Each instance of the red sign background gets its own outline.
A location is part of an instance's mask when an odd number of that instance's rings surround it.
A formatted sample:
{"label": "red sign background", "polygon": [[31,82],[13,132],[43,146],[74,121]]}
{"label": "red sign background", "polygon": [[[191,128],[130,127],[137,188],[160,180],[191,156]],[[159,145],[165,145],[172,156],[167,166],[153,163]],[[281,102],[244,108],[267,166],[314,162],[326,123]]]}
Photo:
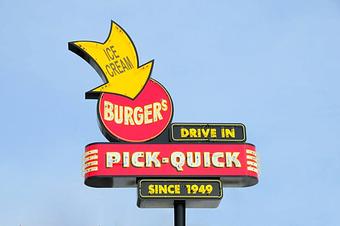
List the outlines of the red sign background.
{"label": "red sign background", "polygon": [[[159,83],[152,79],[150,79],[141,92],[134,100],[128,98],[120,95],[104,93],[100,96],[98,103],[98,115],[101,126],[111,137],[130,142],[142,142],[150,140],[161,134],[171,121],[173,113],[173,107],[171,98],[163,86]],[[110,111],[112,120],[105,119],[105,103],[109,103],[113,109]],[[126,108],[134,110],[131,114],[134,114],[127,120]],[[117,115],[124,119],[121,123],[117,123],[116,121]],[[136,123],[138,119],[144,122],[139,125]]]}

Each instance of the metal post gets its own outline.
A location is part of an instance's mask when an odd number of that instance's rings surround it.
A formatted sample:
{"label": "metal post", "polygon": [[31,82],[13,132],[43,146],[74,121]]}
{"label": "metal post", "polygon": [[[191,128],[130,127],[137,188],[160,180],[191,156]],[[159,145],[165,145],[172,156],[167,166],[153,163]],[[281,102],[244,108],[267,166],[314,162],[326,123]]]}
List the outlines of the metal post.
{"label": "metal post", "polygon": [[185,201],[174,201],[174,226],[185,226],[185,214],[186,216],[185,207]]}

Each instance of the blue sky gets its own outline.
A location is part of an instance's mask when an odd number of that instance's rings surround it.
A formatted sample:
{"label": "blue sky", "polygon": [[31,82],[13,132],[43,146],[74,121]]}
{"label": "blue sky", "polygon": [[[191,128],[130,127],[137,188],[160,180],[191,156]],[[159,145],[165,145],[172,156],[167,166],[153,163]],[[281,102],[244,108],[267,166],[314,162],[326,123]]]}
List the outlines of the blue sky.
{"label": "blue sky", "polygon": [[2,108],[0,112],[1,140],[0,226],[19,226],[130,226],[174,225],[172,209],[138,209],[136,205],[136,189],[95,189],[84,186],[81,174],[81,160],[85,145],[92,142],[105,141],[97,126],[95,100],[84,100],[84,93],[102,83],[100,78],[90,65],[67,49],[68,41],[87,40],[105,41],[110,27],[110,21],[114,20],[128,32],[137,47],[141,63],[156,59],[152,76],[166,87],[173,99],[175,110],[173,122],[243,122],[247,127],[248,141],[256,145],[261,159],[261,175],[259,184],[253,187],[224,189],[224,197],[218,209],[190,209],[187,213],[187,225],[194,226],[212,225],[241,226],[247,225],[262,226],[338,225],[340,220],[338,212],[340,199],[340,182],[338,174],[340,170],[339,130],[340,120],[340,93],[338,87],[340,83],[340,1],[112,1],[18,1],[0,0],[0,64]]}

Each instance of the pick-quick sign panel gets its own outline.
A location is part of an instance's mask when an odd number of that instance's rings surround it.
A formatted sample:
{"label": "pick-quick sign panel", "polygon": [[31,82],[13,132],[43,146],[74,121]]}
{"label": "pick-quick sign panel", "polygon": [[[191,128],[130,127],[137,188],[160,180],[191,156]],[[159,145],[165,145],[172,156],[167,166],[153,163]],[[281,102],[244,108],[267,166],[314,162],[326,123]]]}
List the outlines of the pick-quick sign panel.
{"label": "pick-quick sign panel", "polygon": [[84,164],[85,182],[88,186],[97,187],[136,187],[136,178],[157,177],[193,177],[216,178],[221,178],[224,186],[232,186],[241,187],[255,185],[257,182],[258,173],[255,146],[248,144],[142,144],[126,144],[104,143],[95,143],[87,146],[85,152]]}
{"label": "pick-quick sign panel", "polygon": [[208,142],[246,142],[246,135],[245,126],[240,123],[215,123],[217,124],[211,123],[173,123],[171,126],[171,140],[176,141],[189,142],[187,141]]}

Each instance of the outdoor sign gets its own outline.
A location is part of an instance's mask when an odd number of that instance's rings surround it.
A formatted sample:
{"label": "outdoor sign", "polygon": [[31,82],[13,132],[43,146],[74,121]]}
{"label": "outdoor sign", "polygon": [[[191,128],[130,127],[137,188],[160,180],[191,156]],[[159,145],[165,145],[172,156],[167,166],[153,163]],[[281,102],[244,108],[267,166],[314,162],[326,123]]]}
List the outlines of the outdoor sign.
{"label": "outdoor sign", "polygon": [[172,100],[167,90],[151,76],[154,61],[152,60],[140,65],[136,48],[130,37],[119,25],[112,21],[108,37],[103,43],[92,41],[77,41],[69,43],[69,50],[80,56],[94,68],[102,79],[104,83],[85,93],[86,99],[97,99],[97,113],[100,130],[109,141],[105,143],[91,143],[86,146],[84,157],[84,167],[85,185],[92,187],[137,187],[138,198],[137,205],[141,207],[179,207],[184,203],[189,207],[217,207],[222,197],[222,187],[243,187],[258,184],[258,165],[255,146],[246,142],[246,127],[240,123],[171,123],[174,111]]}

